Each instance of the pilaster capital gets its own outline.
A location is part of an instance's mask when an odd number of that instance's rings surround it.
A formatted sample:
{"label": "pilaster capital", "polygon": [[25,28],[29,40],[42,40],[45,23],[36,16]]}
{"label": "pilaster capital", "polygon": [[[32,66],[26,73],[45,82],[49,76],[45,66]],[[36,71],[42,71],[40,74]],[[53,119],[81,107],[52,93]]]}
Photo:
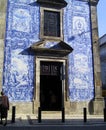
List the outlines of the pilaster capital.
{"label": "pilaster capital", "polygon": [[100,0],[89,0],[87,1],[91,4],[90,5],[94,6],[98,6],[97,5],[99,1]]}

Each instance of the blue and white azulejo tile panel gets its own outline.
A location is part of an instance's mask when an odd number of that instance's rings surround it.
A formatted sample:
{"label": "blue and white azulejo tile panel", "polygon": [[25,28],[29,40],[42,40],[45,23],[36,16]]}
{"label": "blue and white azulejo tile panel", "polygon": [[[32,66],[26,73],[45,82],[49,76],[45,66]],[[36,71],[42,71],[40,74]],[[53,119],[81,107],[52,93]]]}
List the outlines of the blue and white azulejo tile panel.
{"label": "blue and white azulejo tile panel", "polygon": [[[29,52],[28,48],[34,43],[40,40],[39,38],[40,32],[40,7],[36,2],[36,0],[8,0],[7,17],[6,30],[5,49],[4,66],[3,83],[3,87],[4,91],[8,94],[10,101],[32,101],[33,97],[34,83],[34,56]],[[87,2],[68,0],[66,0],[68,4],[64,9],[63,24],[64,22],[63,28],[64,26],[64,41],[70,45],[74,49],[73,51],[69,56],[69,65],[68,69],[69,85],[69,96],[71,101],[82,101],[91,100],[94,96],[93,76],[92,57],[92,48],[90,32],[90,26],[89,7]],[[50,41],[49,40],[45,47],[49,47],[56,43],[55,41],[50,43]]]}
{"label": "blue and white azulejo tile panel", "polygon": [[39,41],[39,28],[40,24],[39,17],[40,16],[39,11],[39,6],[36,5],[36,3],[34,3],[34,6],[29,4],[35,1],[29,0],[10,0],[8,1],[7,16],[6,36],[5,43],[5,56],[4,65],[3,86],[4,91],[8,94],[10,101],[32,101],[33,97],[34,81],[34,59],[33,55],[31,55],[28,49],[34,42]]}
{"label": "blue and white azulejo tile panel", "polygon": [[92,49],[91,36],[90,21],[89,6],[87,2],[79,2],[76,0],[75,1],[71,0],[67,0],[69,3],[66,9],[65,8],[64,24],[64,28],[68,27],[69,28],[65,29],[64,36],[65,36],[65,40],[68,44],[72,46],[74,50],[73,50],[72,54],[69,55],[69,69],[68,73],[69,81],[69,92],[70,100],[73,101],[82,101],[89,100],[93,99],[94,95],[94,89],[93,78],[93,74],[92,55]]}

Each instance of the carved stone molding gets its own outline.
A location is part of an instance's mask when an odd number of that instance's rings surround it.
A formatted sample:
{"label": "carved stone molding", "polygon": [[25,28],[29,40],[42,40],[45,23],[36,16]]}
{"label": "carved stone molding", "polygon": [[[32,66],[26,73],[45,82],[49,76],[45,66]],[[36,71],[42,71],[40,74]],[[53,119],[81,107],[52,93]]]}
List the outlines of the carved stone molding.
{"label": "carved stone molding", "polygon": [[46,5],[55,6],[62,8],[66,6],[67,6],[67,2],[64,0],[38,0],[36,1],[42,5]]}

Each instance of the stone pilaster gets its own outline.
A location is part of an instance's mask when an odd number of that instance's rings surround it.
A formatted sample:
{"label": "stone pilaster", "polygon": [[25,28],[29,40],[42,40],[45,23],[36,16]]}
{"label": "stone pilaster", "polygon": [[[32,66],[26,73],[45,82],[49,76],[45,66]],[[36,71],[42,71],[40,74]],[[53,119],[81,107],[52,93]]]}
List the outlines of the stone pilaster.
{"label": "stone pilaster", "polygon": [[97,4],[99,0],[90,0],[91,17],[92,27],[91,25],[92,29],[92,37],[93,49],[93,53],[94,69],[94,81],[95,89],[95,93],[94,106],[93,104],[94,108],[94,114],[103,114],[104,102],[102,95],[102,89],[101,76],[100,61],[99,49],[98,38],[99,40],[98,35],[98,30],[97,15]]}
{"label": "stone pilaster", "polygon": [[4,52],[4,41],[5,33],[5,29],[6,21],[5,23],[6,19],[6,10],[7,0],[0,0],[0,92],[2,88],[2,80],[3,70],[3,66]]}

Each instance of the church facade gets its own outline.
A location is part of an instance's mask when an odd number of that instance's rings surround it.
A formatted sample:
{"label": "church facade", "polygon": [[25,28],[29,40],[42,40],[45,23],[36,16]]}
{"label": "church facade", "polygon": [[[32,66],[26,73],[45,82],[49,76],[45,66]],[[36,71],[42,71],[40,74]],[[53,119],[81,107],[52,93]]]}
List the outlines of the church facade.
{"label": "church facade", "polygon": [[38,113],[38,107],[45,111],[58,111],[65,107],[65,113],[82,113],[85,106],[89,114],[99,114],[103,113],[104,104],[101,91],[100,62],[98,48],[98,37],[97,16],[97,12],[96,8],[97,6],[98,0],[43,0],[1,0],[0,5],[1,6],[0,11],[1,16],[0,21],[1,26],[0,41],[0,53],[1,51],[0,60],[1,64],[0,67],[0,89],[4,91],[8,96],[11,103],[11,106],[15,105],[18,113]]}

